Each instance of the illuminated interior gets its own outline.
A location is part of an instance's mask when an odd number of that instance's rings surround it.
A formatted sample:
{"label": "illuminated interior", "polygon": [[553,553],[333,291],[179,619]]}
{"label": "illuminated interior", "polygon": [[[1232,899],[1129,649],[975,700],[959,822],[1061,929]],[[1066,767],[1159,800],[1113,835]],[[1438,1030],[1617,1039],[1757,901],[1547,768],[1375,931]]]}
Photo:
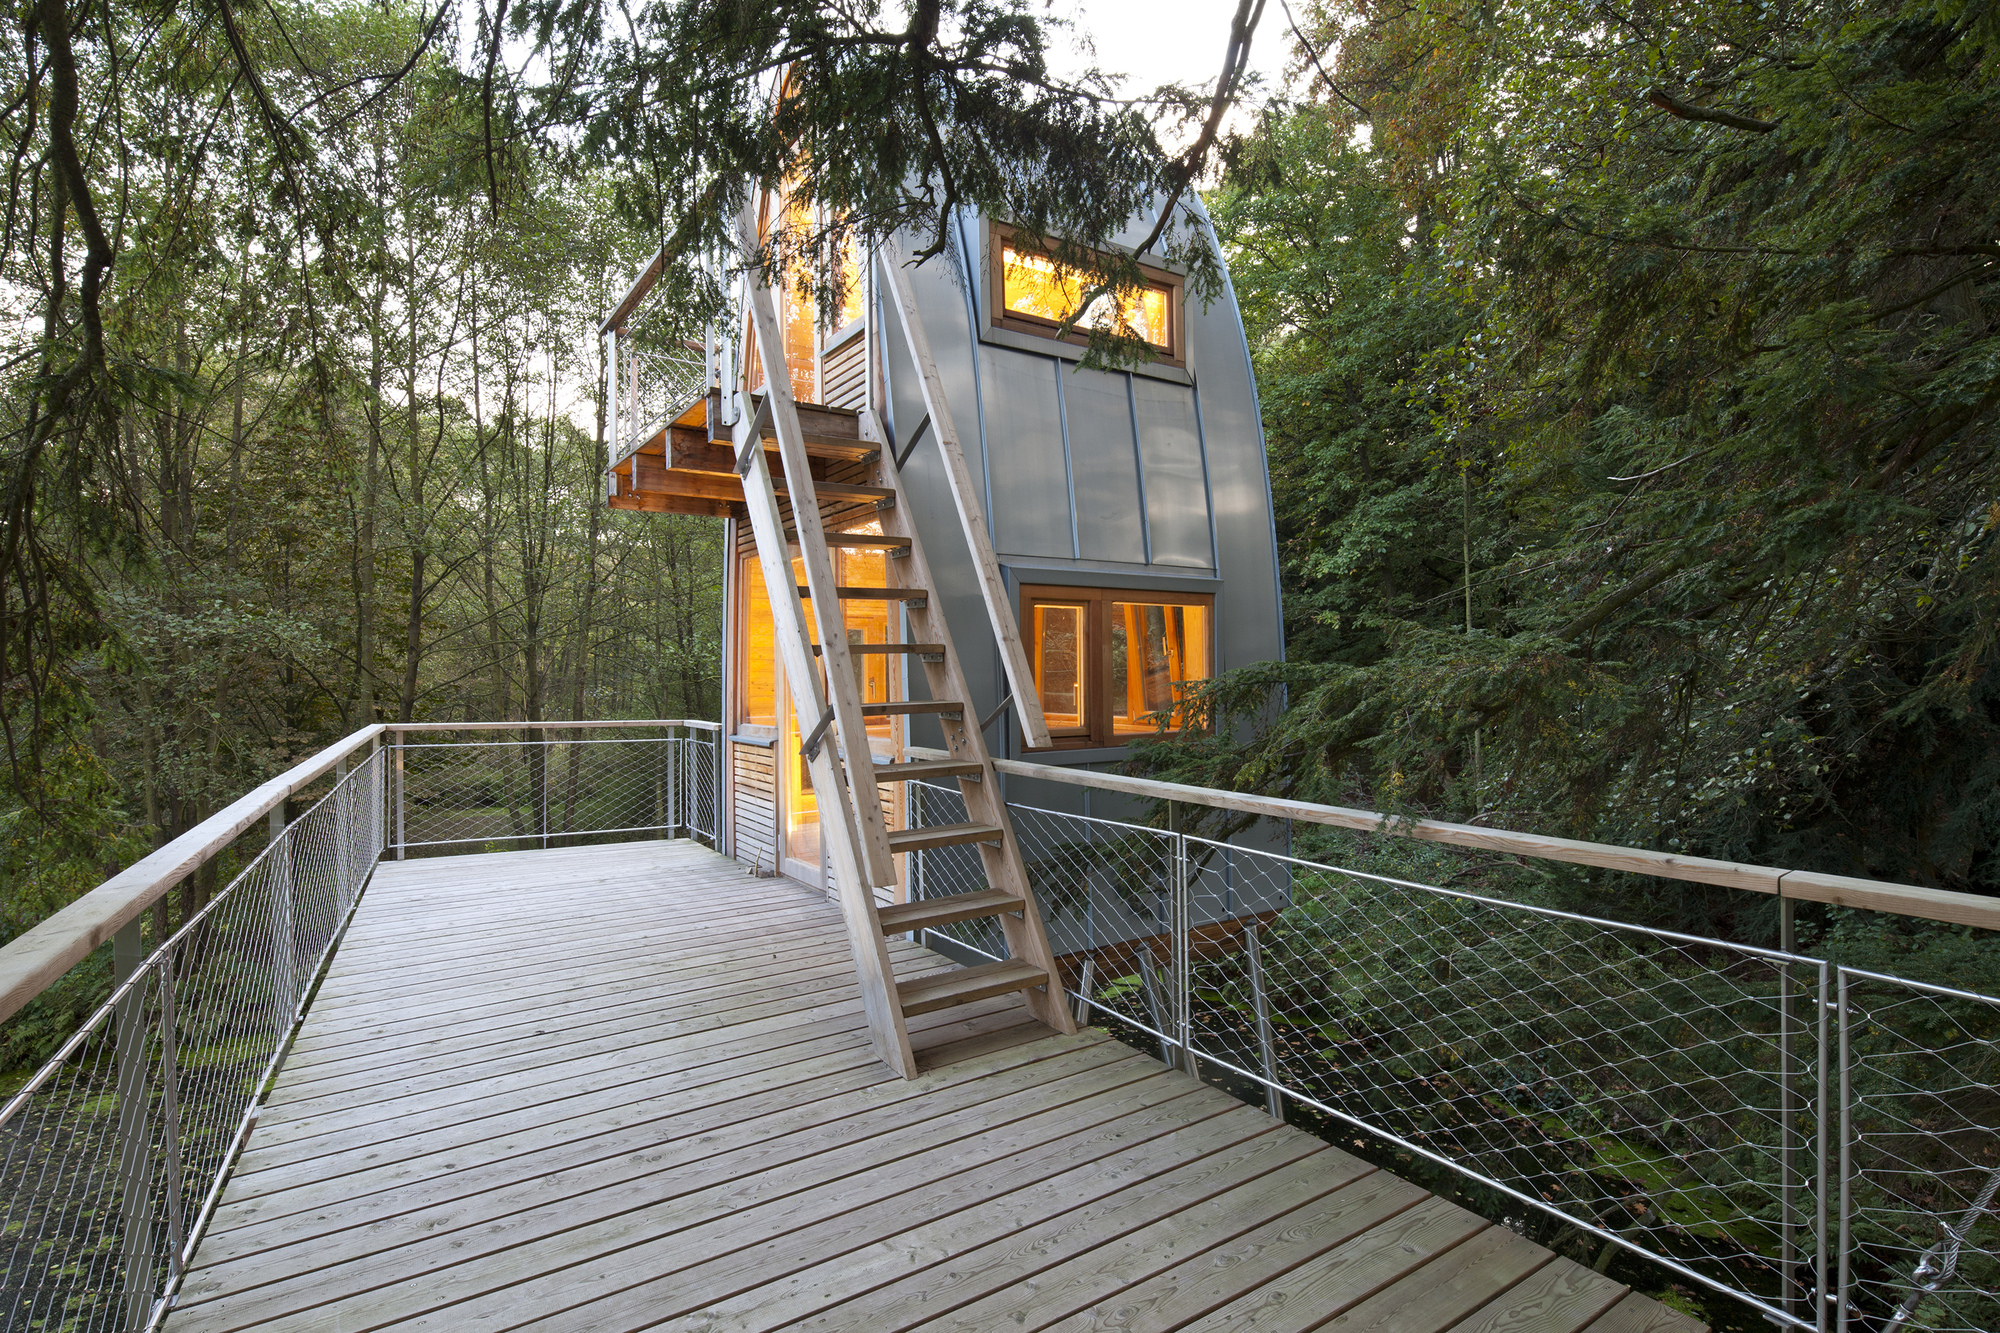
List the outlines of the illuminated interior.
{"label": "illuminated interior", "polygon": [[760,565],[752,558],[741,562],[740,584],[743,589],[743,632],[739,676],[741,682],[740,721],[742,725],[772,727],[777,726],[777,691],[778,669],[773,620],[767,590]]}
{"label": "illuminated interior", "polygon": [[1171,727],[1184,723],[1177,711],[1187,683],[1209,677],[1208,646],[1209,641],[1208,608],[1198,605],[1114,602],[1110,606],[1110,695],[1113,732],[1124,735],[1156,730],[1165,714]]}
{"label": "illuminated interior", "polygon": [[[817,807],[805,759],[800,755],[801,733],[788,696],[780,688],[784,674],[777,658],[773,618],[759,561],[747,556],[740,564],[743,596],[740,715],[744,726],[777,726],[782,712],[784,737],[780,752],[791,760],[780,763],[786,857],[810,864],[818,862],[820,853]],[[898,602],[853,599],[842,603],[844,622],[850,644],[893,642],[898,637]],[[887,702],[901,697],[901,678],[894,657],[871,655],[852,658],[862,702]],[[834,549],[836,582],[846,587],[888,587],[887,556],[879,550]],[[873,717],[866,722],[873,754],[892,757],[899,752],[899,719]],[[797,585],[807,583],[803,559],[795,556],[791,564]],[[809,641],[818,642],[816,618],[806,616]],[[877,522],[853,530],[880,533]]]}
{"label": "illuminated interior", "polygon": [[[1050,258],[1004,243],[1002,249],[1002,304],[1008,313],[1061,323],[1074,312],[1087,287],[1075,274],[1062,273]],[[1171,348],[1169,288],[1150,284],[1134,294],[1100,296],[1076,324],[1083,328],[1105,328],[1138,338],[1163,349]]]}
{"label": "illuminated interior", "polygon": [[1043,707],[1046,724],[1051,732],[1081,732],[1087,730],[1084,675],[1086,606],[1037,603],[1033,608],[1030,627],[1031,643],[1030,650],[1036,688]]}
{"label": "illuminated interior", "polygon": [[850,234],[840,248],[841,306],[835,328],[842,328],[862,318],[865,312],[865,298],[859,238]]}

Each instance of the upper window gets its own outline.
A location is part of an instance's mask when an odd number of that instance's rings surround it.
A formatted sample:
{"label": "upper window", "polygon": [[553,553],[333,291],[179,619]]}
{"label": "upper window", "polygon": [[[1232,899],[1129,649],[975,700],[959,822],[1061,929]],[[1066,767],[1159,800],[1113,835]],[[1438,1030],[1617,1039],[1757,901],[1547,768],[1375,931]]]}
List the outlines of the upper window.
{"label": "upper window", "polygon": [[[1052,337],[1077,309],[1089,286],[1078,274],[1061,272],[1052,258],[1008,226],[993,225],[992,263],[993,319],[995,326]],[[1067,340],[1087,344],[1089,331],[1103,329],[1141,339],[1163,359],[1177,363],[1181,360],[1182,279],[1175,275],[1141,265],[1144,283],[1136,292],[1100,295],[1078,319]]]}
{"label": "upper window", "polygon": [[1187,687],[1213,675],[1211,596],[1062,587],[1026,586],[1022,590],[1022,618],[1037,689],[1051,736],[1057,748],[1121,745],[1136,737],[1185,726],[1182,704]]}

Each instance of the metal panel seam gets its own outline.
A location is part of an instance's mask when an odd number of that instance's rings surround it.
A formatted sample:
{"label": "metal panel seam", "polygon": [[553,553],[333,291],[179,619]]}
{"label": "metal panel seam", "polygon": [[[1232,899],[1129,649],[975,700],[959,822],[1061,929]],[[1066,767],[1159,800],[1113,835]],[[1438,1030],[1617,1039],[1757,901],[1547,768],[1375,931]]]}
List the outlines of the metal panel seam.
{"label": "metal panel seam", "polygon": [[1139,505],[1144,563],[1148,566],[1153,565],[1153,552],[1143,450],[1139,435],[1133,374],[1128,370],[1124,376],[1127,393],[1128,419],[1132,440]]}
{"label": "metal panel seam", "polygon": [[1063,451],[1066,490],[1069,512],[1069,524],[1072,540],[1072,560],[1081,560],[1075,481],[1063,378],[1064,364],[1060,358],[1051,358],[1055,379],[1058,419]]}

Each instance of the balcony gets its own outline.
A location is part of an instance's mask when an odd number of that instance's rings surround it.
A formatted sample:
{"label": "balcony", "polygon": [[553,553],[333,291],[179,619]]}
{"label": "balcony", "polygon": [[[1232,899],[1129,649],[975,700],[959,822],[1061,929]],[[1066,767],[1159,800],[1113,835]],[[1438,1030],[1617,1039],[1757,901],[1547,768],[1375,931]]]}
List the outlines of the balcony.
{"label": "balcony", "polygon": [[[817,889],[751,873],[712,848],[719,807],[712,724],[369,729],[280,777],[0,951],[0,991],[10,1012],[108,938],[120,980],[105,1007],[4,1106],[8,1329],[489,1328],[1512,1329],[1690,1333],[1700,1324],[1629,1290],[1612,1260],[1637,1255],[1788,1327],[1992,1328],[1994,1002],[1828,964],[1373,877],[1164,829],[1012,803],[1016,826],[1085,1031],[1063,1038],[1028,1020],[1016,994],[913,1018],[921,1076],[896,1079],[871,1054],[840,910]],[[964,922],[891,942],[897,979],[950,981],[1000,949],[989,922]],[[160,895],[216,856],[240,866],[229,887],[163,937],[151,934]],[[915,854],[909,896],[965,892],[972,854],[946,846]],[[1528,1237],[1578,1231],[1606,1262],[1576,1263]],[[911,823],[951,823],[956,792],[924,786]],[[1065,779],[1147,792],[1138,781],[1066,770]],[[1177,805],[1255,800],[1178,788]]]}

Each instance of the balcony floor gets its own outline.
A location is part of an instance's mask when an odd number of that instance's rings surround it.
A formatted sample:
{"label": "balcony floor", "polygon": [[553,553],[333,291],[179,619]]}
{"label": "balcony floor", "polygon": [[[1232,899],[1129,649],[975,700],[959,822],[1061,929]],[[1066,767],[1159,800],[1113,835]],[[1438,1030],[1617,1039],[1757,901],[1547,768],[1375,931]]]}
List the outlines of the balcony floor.
{"label": "balcony floor", "polygon": [[[168,1327],[171,1333],[299,1329],[763,1330],[1320,1328],[1436,1333],[1692,1333],[1701,1326],[1094,1031],[1064,1038],[1028,1021],[1015,997],[912,1021],[929,1072],[899,1081],[870,1055],[839,912],[819,894],[784,879],[762,879],[688,841],[384,863],[374,877],[207,1234]],[[937,955],[900,941],[891,947],[902,976],[951,965]]]}

